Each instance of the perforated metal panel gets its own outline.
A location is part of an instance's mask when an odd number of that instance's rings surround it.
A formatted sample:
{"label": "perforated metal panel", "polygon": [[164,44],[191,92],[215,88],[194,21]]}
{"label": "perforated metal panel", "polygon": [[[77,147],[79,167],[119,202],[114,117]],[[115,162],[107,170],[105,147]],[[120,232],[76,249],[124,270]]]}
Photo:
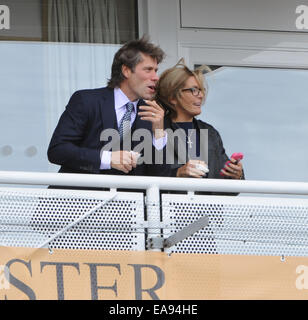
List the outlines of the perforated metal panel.
{"label": "perforated metal panel", "polygon": [[[159,222],[158,204],[155,199],[149,198],[148,221],[144,222],[144,193],[130,193],[118,192],[115,198],[49,243],[50,248],[90,249],[107,250],[145,250],[145,226],[149,227],[153,237],[162,229],[164,239],[205,215],[209,216],[209,225],[205,228],[166,251],[170,252],[222,254],[284,255],[289,256],[308,256],[308,200],[304,199],[203,196],[167,194],[162,194],[162,223]],[[111,192],[32,189],[8,188],[0,188],[0,246],[15,246],[38,247],[45,243],[55,234],[110,197]]]}
{"label": "perforated metal panel", "polygon": [[[96,206],[110,197],[111,192],[58,190],[46,189],[34,189],[0,188],[0,246],[9,246],[39,247],[55,234]],[[129,193],[119,192],[113,200],[107,203],[48,244],[50,248],[90,249],[105,250],[145,250],[145,238],[143,230],[139,228],[144,222],[144,202],[142,193]]]}
{"label": "perforated metal panel", "polygon": [[164,223],[169,226],[163,230],[165,238],[205,215],[209,216],[209,225],[189,238],[166,250],[168,252],[223,254],[273,255],[304,256],[308,256],[308,200],[304,199],[236,197],[174,195],[164,194],[162,198],[163,202],[162,214]]}

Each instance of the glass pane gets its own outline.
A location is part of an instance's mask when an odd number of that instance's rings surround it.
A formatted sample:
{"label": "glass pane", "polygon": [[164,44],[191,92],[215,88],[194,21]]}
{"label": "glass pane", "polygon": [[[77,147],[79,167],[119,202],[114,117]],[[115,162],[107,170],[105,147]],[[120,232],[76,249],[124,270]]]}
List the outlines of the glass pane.
{"label": "glass pane", "polygon": [[308,70],[260,68],[224,67],[205,75],[209,83],[209,94],[200,118],[214,126],[221,134],[226,151],[229,156],[234,152],[244,152],[244,163],[246,179],[253,180],[308,181],[308,172],[306,168],[308,156],[308,150],[307,146],[308,136]]}
{"label": "glass pane", "polygon": [[76,90],[101,87],[105,86],[109,77],[114,54],[121,45],[77,44],[26,42],[2,42],[0,44],[0,129],[0,170],[23,171],[57,171],[58,167],[49,163],[47,157],[47,149],[53,132],[59,119],[70,97]]}

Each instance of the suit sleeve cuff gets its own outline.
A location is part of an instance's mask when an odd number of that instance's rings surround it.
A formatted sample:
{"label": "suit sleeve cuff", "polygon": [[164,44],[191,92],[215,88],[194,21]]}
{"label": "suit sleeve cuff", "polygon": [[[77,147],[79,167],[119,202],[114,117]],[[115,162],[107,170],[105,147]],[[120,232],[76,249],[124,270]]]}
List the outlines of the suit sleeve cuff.
{"label": "suit sleeve cuff", "polygon": [[100,170],[106,170],[111,169],[111,151],[104,151],[102,152],[101,161]]}
{"label": "suit sleeve cuff", "polygon": [[167,142],[167,133],[165,130],[165,134],[162,138],[156,139],[155,138],[153,134],[153,145],[157,150],[161,150],[166,146]]}

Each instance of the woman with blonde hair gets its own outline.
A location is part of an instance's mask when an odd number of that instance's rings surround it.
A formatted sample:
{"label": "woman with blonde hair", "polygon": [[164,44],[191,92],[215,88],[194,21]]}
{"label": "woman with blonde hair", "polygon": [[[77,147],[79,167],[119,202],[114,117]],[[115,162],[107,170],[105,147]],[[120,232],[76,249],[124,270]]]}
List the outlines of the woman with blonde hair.
{"label": "woman with blonde hair", "polygon": [[[243,179],[243,170],[241,162],[236,163],[235,159],[231,159],[227,165],[225,164],[229,159],[225,152],[220,135],[214,127],[204,121],[198,120],[195,117],[201,114],[201,108],[207,95],[208,87],[203,75],[203,72],[206,67],[201,67],[193,71],[186,66],[182,58],[175,66],[164,71],[161,76],[156,87],[156,96],[155,101],[166,110],[165,125],[168,135],[167,152],[164,159],[167,164],[166,171],[161,174],[167,176],[205,178],[218,178]],[[173,133],[178,130],[184,134],[176,135],[178,138],[176,145]],[[172,161],[168,163],[168,150],[172,149]],[[207,133],[206,139],[204,139],[203,132]],[[180,149],[181,144],[185,147]]]}

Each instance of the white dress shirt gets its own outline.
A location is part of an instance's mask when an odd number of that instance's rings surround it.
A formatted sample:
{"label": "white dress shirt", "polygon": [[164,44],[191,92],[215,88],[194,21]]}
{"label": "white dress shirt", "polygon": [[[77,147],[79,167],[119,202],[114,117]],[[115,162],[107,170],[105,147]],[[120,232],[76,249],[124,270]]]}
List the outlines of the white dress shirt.
{"label": "white dress shirt", "polygon": [[[115,109],[117,121],[118,129],[120,126],[120,124],[123,117],[126,111],[126,104],[130,101],[120,88],[115,88],[114,91],[114,95]],[[104,151],[102,152],[100,169],[103,170],[111,169],[111,151]],[[166,144],[167,140],[167,136],[165,133],[165,136],[159,139],[155,139],[154,135],[153,138],[153,144],[154,146],[157,150],[161,150]],[[132,101],[133,105],[134,103],[134,108],[131,114],[131,126],[132,126],[136,118],[137,114],[137,105],[139,100]]]}

